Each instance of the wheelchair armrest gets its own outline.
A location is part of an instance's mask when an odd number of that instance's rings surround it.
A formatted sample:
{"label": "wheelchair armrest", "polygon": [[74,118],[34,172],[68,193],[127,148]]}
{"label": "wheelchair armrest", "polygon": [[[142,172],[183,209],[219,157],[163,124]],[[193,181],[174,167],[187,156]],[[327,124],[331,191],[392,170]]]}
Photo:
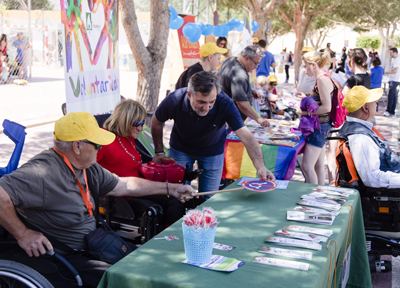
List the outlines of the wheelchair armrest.
{"label": "wheelchair armrest", "polygon": [[52,252],[46,251],[46,254],[52,258],[53,258],[59,263],[63,265],[73,276],[77,282],[78,286],[81,287],[83,286],[83,283],[81,278],[77,271],[64,257],[59,254],[55,252]]}
{"label": "wheelchair armrest", "polygon": [[347,141],[347,138],[346,137],[336,136],[330,136],[325,139],[330,140],[342,140]]}
{"label": "wheelchair armrest", "polygon": [[339,132],[340,129],[331,129],[329,132],[330,134]]}

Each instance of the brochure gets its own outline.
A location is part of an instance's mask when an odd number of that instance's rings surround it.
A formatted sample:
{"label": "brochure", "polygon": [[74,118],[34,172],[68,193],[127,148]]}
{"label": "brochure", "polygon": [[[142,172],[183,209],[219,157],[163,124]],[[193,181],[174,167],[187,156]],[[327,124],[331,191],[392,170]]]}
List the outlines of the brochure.
{"label": "brochure", "polygon": [[341,209],[341,205],[339,204],[331,204],[323,203],[318,201],[304,200],[300,200],[296,203],[299,205],[304,206],[309,206],[314,207],[321,208],[329,210],[339,211]]}
{"label": "brochure", "polygon": [[296,225],[286,225],[282,227],[282,229],[295,231],[311,233],[320,235],[324,236],[329,237],[333,234],[333,231],[328,229],[316,228],[309,227]]}
{"label": "brochure", "polygon": [[315,242],[311,241],[307,241],[294,239],[279,237],[275,237],[271,236],[273,237],[267,237],[265,240],[266,243],[271,243],[277,245],[287,246],[303,248],[315,250],[321,250],[322,246],[319,244]]}
{"label": "brochure", "polygon": [[338,204],[343,205],[347,200],[348,199],[339,196],[331,195],[327,195],[322,193],[314,192],[310,194],[305,194],[300,197],[304,200],[307,200],[316,201],[329,204]]}
{"label": "brochure", "polygon": [[316,192],[330,195],[334,195],[341,196],[347,198],[352,194],[345,192],[343,192],[335,191],[323,189],[314,188],[313,190],[312,188],[312,192]]}
{"label": "brochure", "polygon": [[213,248],[214,249],[226,251],[230,251],[234,249],[235,247],[222,244],[218,243],[215,243],[214,241]]}
{"label": "brochure", "polygon": [[354,189],[345,188],[333,186],[318,186],[315,188],[319,189],[328,190],[330,191],[343,192],[347,193],[352,194],[354,193]]}
{"label": "brochure", "polygon": [[212,255],[211,260],[209,263],[200,265],[188,262],[187,261],[187,260],[182,261],[182,263],[187,264],[206,269],[223,272],[231,272],[236,270],[245,263],[245,262],[238,260],[234,258],[228,258],[223,256],[217,255]]}
{"label": "brochure", "polygon": [[332,211],[321,209],[308,207],[302,206],[296,206],[293,210],[306,212],[310,212],[320,214],[326,214],[326,213],[330,214],[334,216],[336,216],[340,214],[339,212]]}
{"label": "brochure", "polygon": [[261,253],[277,255],[290,258],[296,258],[301,259],[312,260],[312,252],[308,252],[296,250],[278,248],[274,247],[264,246],[259,248],[258,252]]}
{"label": "brochure", "polygon": [[275,233],[275,235],[280,236],[282,236],[290,238],[294,238],[303,240],[308,241],[313,241],[318,243],[322,242],[326,242],[328,238],[323,236],[318,236],[318,235],[302,233],[292,232],[285,230],[277,230]]}
{"label": "brochure", "polygon": [[325,225],[332,225],[334,221],[335,218],[336,217],[330,214],[323,214],[309,213],[297,211],[287,211],[287,220],[290,221],[294,221],[310,223]]}
{"label": "brochure", "polygon": [[258,263],[268,265],[282,267],[300,270],[307,271],[308,271],[309,267],[310,264],[306,263],[280,259],[265,257],[256,257],[253,261],[254,263]]}

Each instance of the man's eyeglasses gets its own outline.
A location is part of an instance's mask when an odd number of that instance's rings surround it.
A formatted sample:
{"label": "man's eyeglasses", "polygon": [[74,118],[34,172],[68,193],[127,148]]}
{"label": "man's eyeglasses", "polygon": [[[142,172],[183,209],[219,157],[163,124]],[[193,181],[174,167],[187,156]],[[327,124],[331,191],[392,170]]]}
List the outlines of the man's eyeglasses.
{"label": "man's eyeglasses", "polygon": [[91,142],[87,140],[81,140],[81,142],[87,143],[92,145],[96,147],[95,148],[96,150],[100,150],[102,146],[102,145]]}
{"label": "man's eyeglasses", "polygon": [[260,63],[261,62],[255,62],[253,59],[249,57],[249,59],[253,62],[256,67],[258,67]]}
{"label": "man's eyeglasses", "polygon": [[145,123],[145,121],[140,122],[138,121],[133,122],[132,120],[132,126],[135,127],[139,127],[140,125],[142,128]]}

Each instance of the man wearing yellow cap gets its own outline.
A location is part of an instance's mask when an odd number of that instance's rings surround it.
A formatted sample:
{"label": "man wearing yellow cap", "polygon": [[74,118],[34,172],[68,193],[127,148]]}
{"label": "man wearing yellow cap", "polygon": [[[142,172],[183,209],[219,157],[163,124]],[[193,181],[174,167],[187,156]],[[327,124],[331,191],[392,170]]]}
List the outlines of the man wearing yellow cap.
{"label": "man wearing yellow cap", "polygon": [[[316,77],[314,76],[309,76],[305,73],[304,69],[300,69],[298,82],[297,87],[297,92],[301,92],[305,94],[306,96],[310,96],[311,93],[316,83]],[[304,46],[301,51],[302,55],[303,55],[308,52],[314,51],[313,47],[308,46]]]}
{"label": "man wearing yellow cap", "polygon": [[349,112],[345,122],[337,135],[347,137],[349,141],[350,151],[357,171],[364,184],[368,187],[400,188],[400,159],[396,153],[391,150],[386,140],[380,138],[373,130],[373,125],[370,121],[376,114],[377,101],[382,97],[383,92],[382,88],[373,89],[369,90],[363,86],[354,86],[344,97],[343,105]]}
{"label": "man wearing yellow cap", "polygon": [[[96,220],[94,216],[94,195],[105,196],[141,196],[159,194],[170,195],[179,199],[184,202],[183,194],[195,194],[194,190],[189,185],[169,184],[131,177],[118,177],[96,163],[97,152],[103,145],[107,145],[113,142],[116,137],[113,133],[100,129],[94,117],[86,112],[78,112],[69,114],[56,121],[54,132],[54,147],[42,152],[31,159],[15,171],[0,178],[0,224],[17,239],[20,246],[30,257],[53,251],[53,245],[44,234],[48,235],[50,239],[55,239],[75,250],[87,250],[85,236],[96,229]],[[89,258],[84,255],[66,253],[65,258],[72,263],[82,278],[85,287],[96,287],[103,274],[110,264]],[[29,223],[37,227],[43,234],[26,227],[16,214],[15,209],[22,213]],[[54,246],[64,251],[64,247]]]}
{"label": "man wearing yellow cap", "polygon": [[258,45],[259,41],[260,40],[256,37],[253,37],[252,40],[252,44],[254,45]]}
{"label": "man wearing yellow cap", "polygon": [[209,42],[204,44],[200,48],[200,54],[201,58],[199,62],[187,68],[180,76],[175,87],[176,90],[181,88],[188,87],[189,80],[192,75],[198,72],[202,71],[211,72],[215,70],[220,63],[221,55],[227,53],[228,49],[218,47],[214,42]]}

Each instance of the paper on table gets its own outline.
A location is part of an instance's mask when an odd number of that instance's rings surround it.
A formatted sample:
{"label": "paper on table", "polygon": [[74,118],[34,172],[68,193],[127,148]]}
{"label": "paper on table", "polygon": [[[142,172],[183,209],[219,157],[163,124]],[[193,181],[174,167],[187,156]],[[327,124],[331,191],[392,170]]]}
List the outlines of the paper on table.
{"label": "paper on table", "polygon": [[228,258],[223,256],[217,255],[212,255],[210,262],[206,264],[202,264],[200,265],[188,262],[187,261],[187,260],[182,261],[182,263],[187,264],[206,269],[223,272],[231,272],[236,270],[245,263],[245,262],[238,260],[234,258]]}

